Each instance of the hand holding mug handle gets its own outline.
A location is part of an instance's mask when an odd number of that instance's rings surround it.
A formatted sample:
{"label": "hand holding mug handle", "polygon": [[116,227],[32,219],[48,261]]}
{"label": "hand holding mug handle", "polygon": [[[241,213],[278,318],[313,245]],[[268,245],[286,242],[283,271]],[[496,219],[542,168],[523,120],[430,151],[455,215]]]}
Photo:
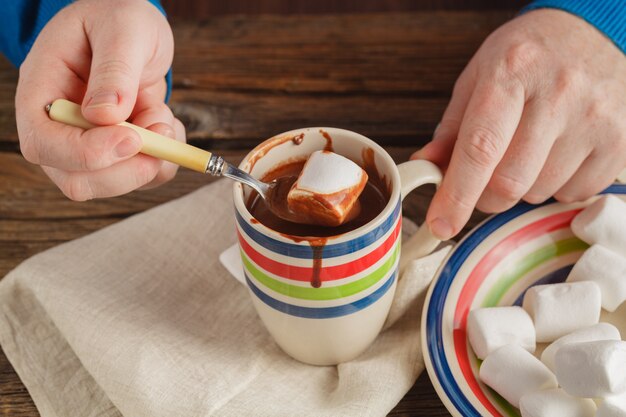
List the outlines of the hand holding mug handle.
{"label": "hand holding mug handle", "polygon": [[[442,174],[439,168],[434,164],[425,160],[413,160],[400,164],[398,167],[400,178],[401,188],[400,192],[402,201],[413,190],[425,184],[434,184],[438,187],[442,180]],[[430,254],[439,244],[441,241],[434,237],[426,224],[422,224],[414,235],[409,238],[406,242],[402,243],[401,256],[399,264],[399,272],[401,277],[405,268],[410,261]]]}

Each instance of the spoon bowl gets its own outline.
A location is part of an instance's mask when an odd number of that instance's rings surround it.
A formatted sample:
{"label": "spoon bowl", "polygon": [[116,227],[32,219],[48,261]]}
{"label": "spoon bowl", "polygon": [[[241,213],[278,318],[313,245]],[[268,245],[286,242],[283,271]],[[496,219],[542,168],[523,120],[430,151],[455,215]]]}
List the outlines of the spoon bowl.
{"label": "spoon bowl", "polygon": [[[277,216],[284,220],[295,223],[308,224],[318,224],[319,220],[312,217],[306,213],[297,212],[290,209],[288,202],[287,196],[292,186],[298,178],[295,176],[288,176],[280,177],[270,182],[263,182],[253,177],[246,172],[234,166],[227,163],[218,156],[213,169],[210,163],[208,171],[214,175],[221,175],[243,183],[254,189],[264,201],[267,207]],[[357,200],[344,220],[339,224],[323,224],[326,226],[338,226],[341,224],[349,222],[358,216],[361,210],[360,202]],[[211,169],[221,170],[221,172],[214,174]]]}

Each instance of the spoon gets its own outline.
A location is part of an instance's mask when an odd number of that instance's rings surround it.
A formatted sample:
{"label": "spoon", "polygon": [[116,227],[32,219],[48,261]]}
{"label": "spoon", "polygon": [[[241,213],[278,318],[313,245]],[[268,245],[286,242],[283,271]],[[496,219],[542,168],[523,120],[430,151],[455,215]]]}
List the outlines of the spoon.
{"label": "spoon", "polygon": [[[263,199],[268,208],[276,215],[282,219],[296,223],[315,224],[314,220],[299,213],[294,212],[289,209],[286,196],[296,177],[282,177],[268,183],[258,180],[246,172],[226,162],[222,157],[205,150],[180,142],[138,126],[125,122],[119,124],[137,131],[143,142],[141,153],[174,163],[198,172],[210,174],[214,176],[223,176],[245,184],[254,189]],[[80,105],[64,99],[58,99],[44,107],[52,120],[85,129],[97,127],[85,119],[82,114]],[[351,210],[345,221],[349,221],[357,215],[359,210]]]}

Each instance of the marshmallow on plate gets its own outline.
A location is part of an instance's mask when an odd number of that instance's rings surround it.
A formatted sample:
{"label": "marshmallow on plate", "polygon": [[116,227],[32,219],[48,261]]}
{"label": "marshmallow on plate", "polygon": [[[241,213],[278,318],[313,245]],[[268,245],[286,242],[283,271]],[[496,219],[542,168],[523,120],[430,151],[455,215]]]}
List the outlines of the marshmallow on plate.
{"label": "marshmallow on plate", "polygon": [[596,417],[626,417],[626,393],[618,396],[608,397],[603,400],[598,407]]}
{"label": "marshmallow on plate", "polygon": [[367,182],[369,176],[359,165],[347,158],[329,151],[316,151],[310,155],[297,180],[289,191],[287,198],[287,203],[290,210],[309,217],[312,223],[330,226],[338,226],[344,222],[357,201]]}
{"label": "marshmallow on plate", "polygon": [[480,379],[515,407],[519,407],[520,398],[528,393],[544,389],[557,388],[557,380],[554,374],[538,359],[522,347],[515,345],[506,345],[489,354],[480,366],[479,373]]}
{"label": "marshmallow on plate", "polygon": [[602,307],[608,311],[613,312],[626,300],[626,258],[613,251],[606,248],[598,244],[594,244],[587,250],[577,262],[568,276],[567,281],[572,282],[589,280],[596,282],[599,286],[601,291]]}
{"label": "marshmallow on plate", "polygon": [[558,349],[555,358],[557,381],[563,389],[571,395],[590,398],[611,396],[626,392],[626,342],[611,340],[584,342],[566,344]]}
{"label": "marshmallow on plate", "polygon": [[469,340],[474,352],[479,359],[483,359],[496,349],[508,344],[517,344],[533,354],[536,348],[535,337],[535,331],[532,320],[526,311],[520,307],[516,306],[506,306],[502,307],[479,308],[470,311],[467,322],[467,331]]}
{"label": "marshmallow on plate", "polygon": [[557,388],[532,392],[523,396],[520,400],[520,409],[522,417],[594,417],[596,410],[596,406],[593,400],[584,398],[576,398]]}
{"label": "marshmallow on plate", "polygon": [[529,288],[526,293],[523,300],[523,307],[531,316],[535,326],[537,342],[551,342],[558,338],[578,329],[597,323],[599,319],[601,310],[601,294],[599,286],[595,282],[587,281],[580,282],[540,285]]}
{"label": "marshmallow on plate", "polygon": [[541,361],[554,372],[555,370],[555,355],[560,348],[566,344],[571,343],[587,342],[601,340],[621,340],[621,336],[619,330],[611,324],[607,323],[598,323],[587,327],[579,329],[558,339],[545,348],[541,355]]}
{"label": "marshmallow on plate", "polygon": [[573,219],[571,223],[571,228],[575,235],[584,241],[590,244],[594,244],[598,243],[626,257],[626,202],[614,195],[607,195],[600,198],[586,208]]}

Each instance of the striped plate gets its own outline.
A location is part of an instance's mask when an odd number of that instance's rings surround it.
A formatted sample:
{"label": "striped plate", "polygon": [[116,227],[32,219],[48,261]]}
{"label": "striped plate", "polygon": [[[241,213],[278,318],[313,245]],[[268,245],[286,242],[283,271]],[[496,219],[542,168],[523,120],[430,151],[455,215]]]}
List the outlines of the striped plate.
{"label": "striped plate", "polygon": [[[435,388],[446,407],[455,416],[520,416],[518,411],[478,380],[479,361],[471,350],[466,335],[466,320],[468,312],[473,308],[515,304],[520,305],[525,290],[532,285],[564,281],[571,268],[588,246],[573,235],[569,226],[573,217],[594,199],[583,203],[563,204],[552,201],[539,205],[520,204],[506,212],[488,218],[465,237],[448,256],[441,267],[435,280],[429,289],[422,318],[422,346],[427,370]],[[626,200],[626,185],[613,185],[602,193],[618,194]],[[602,320],[623,326],[604,312]],[[618,309],[616,313],[623,315],[623,309]]]}

